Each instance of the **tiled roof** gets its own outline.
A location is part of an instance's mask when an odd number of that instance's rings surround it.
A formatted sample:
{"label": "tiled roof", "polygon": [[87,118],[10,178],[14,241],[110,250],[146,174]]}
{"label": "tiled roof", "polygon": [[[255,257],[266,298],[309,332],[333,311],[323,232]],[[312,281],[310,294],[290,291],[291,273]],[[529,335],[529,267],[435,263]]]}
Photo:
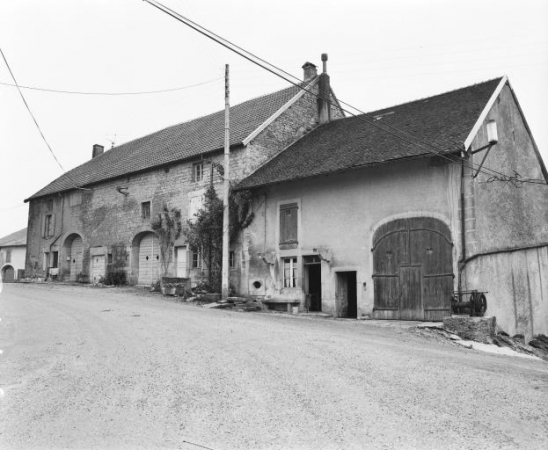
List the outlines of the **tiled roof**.
{"label": "tiled roof", "polygon": [[[224,110],[212,114],[183,123],[175,125],[111,149],[64,174],[26,200],[28,200],[74,188],[75,184],[80,187],[169,163],[195,157],[224,147]],[[230,108],[230,146],[238,145],[264,122],[297,94],[301,90],[297,85],[241,103]]]}
{"label": "tiled roof", "polygon": [[239,184],[238,188],[250,188],[378,164],[400,159],[424,156],[432,152],[433,145],[436,151],[443,154],[455,153],[464,149],[463,144],[485,106],[502,79],[498,78],[468,87],[427,98],[403,104],[362,115],[333,121],[315,129],[258,169]]}
{"label": "tiled roof", "polygon": [[2,238],[0,238],[0,247],[17,246],[22,246],[26,245],[27,235],[27,228],[23,228],[25,229],[20,230]]}

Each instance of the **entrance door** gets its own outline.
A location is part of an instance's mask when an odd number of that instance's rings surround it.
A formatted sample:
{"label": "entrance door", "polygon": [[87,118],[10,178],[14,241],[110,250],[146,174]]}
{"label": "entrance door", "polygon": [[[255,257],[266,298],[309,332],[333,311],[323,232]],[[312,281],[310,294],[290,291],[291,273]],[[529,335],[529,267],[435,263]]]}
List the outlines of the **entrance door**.
{"label": "entrance door", "polygon": [[430,321],[441,320],[451,312],[450,304],[453,288],[453,275],[451,234],[447,225],[436,218],[423,218],[398,219],[381,226],[376,232],[373,239],[374,287],[374,318],[383,319],[424,320]]}
{"label": "entrance door", "polygon": [[176,276],[179,278],[188,278],[187,253],[187,248],[183,246],[184,247],[176,247]]}
{"label": "entrance door", "polygon": [[97,255],[92,257],[91,274],[92,282],[96,283],[100,281],[105,275],[105,271],[106,267],[105,262],[105,255]]}
{"label": "entrance door", "polygon": [[78,274],[82,272],[83,268],[83,242],[80,236],[76,236],[73,240],[70,249],[70,281],[77,281]]}
{"label": "entrance door", "polygon": [[15,278],[15,272],[13,267],[11,266],[6,266],[3,271],[3,282],[13,282]]}
{"label": "entrance door", "polygon": [[357,318],[357,279],[355,270],[350,272],[337,272],[337,292],[336,296],[337,306],[337,317],[346,318]]}
{"label": "entrance door", "polygon": [[309,306],[309,311],[317,312],[321,312],[322,308],[321,301],[322,294],[321,287],[321,264],[312,264],[307,266],[308,270],[308,293],[310,297]]}
{"label": "entrance door", "polygon": [[58,259],[59,254],[58,251],[54,251],[53,253],[52,251],[52,262],[51,267],[56,268],[58,268],[59,258]]}
{"label": "entrance door", "polygon": [[147,233],[141,239],[139,247],[139,261],[138,284],[143,285],[150,285],[159,278],[159,250],[160,250],[157,236],[152,233]]}

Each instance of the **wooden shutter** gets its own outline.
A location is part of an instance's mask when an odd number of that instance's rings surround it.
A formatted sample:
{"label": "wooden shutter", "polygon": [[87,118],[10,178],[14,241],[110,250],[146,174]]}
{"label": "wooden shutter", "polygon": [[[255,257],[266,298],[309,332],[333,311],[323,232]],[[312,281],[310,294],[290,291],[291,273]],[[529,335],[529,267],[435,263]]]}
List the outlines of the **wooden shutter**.
{"label": "wooden shutter", "polygon": [[296,248],[298,244],[298,207],[297,203],[290,203],[292,204],[280,205],[280,248],[285,249]]}

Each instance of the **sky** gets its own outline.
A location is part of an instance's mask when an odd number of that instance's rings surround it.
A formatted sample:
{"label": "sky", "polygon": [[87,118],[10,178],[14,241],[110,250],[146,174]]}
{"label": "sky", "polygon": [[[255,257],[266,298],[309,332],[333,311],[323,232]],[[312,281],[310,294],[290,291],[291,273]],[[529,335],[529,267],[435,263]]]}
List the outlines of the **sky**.
{"label": "sky", "polygon": [[[230,103],[235,104],[288,86],[287,82],[222,47],[141,0],[0,0],[0,47],[49,146],[50,151],[24,104],[4,61],[0,60],[0,238],[27,226],[28,205],[22,202],[63,173],[53,154],[67,171],[91,159],[93,144],[102,144],[107,149],[163,128],[224,109],[224,65],[230,64]],[[449,91],[507,74],[544,160],[548,162],[548,0],[362,0],[316,1],[302,0],[161,0],[163,4],[295,76],[302,78],[302,66],[307,60],[321,67],[321,53],[328,53],[327,69],[337,98],[366,112]],[[170,91],[151,94],[133,94],[160,90]],[[86,94],[52,92],[47,90],[82,92]]]}

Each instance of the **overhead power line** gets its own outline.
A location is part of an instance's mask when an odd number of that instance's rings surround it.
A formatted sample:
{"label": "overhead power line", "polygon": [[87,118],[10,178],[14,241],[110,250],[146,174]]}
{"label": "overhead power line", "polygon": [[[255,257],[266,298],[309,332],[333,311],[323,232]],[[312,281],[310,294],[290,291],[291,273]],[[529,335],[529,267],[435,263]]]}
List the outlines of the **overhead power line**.
{"label": "overhead power line", "polygon": [[46,138],[39,125],[26,100],[20,88],[8,62],[1,48],[0,47],[0,52],[4,61],[13,80],[16,86],[25,106],[33,120],[41,136],[49,150],[51,154],[59,166],[62,170],[68,177],[73,183],[76,189],[89,190],[83,188],[77,187],[77,184],[71,176],[66,171],[58,159],[49,143]]}
{"label": "overhead power line", "polygon": [[[220,36],[176,12],[155,0],[143,0],[203,35],[258,66],[281,78],[295,86],[320,98],[320,96],[306,87],[299,78],[270,63],[226,39]],[[453,162],[455,159],[446,155],[443,149],[409,134],[405,131],[391,125],[385,123],[381,125],[373,117],[357,108],[339,99],[339,103],[361,113],[358,115],[351,111],[341,108],[345,112],[364,121],[367,124],[383,131],[403,141],[416,146],[429,153]],[[485,166],[481,167],[458,155],[456,158],[462,160],[464,164],[471,168],[476,169],[480,172],[492,177],[497,176],[501,179],[511,178],[511,176]],[[546,180],[527,180],[526,182],[531,182],[536,181],[536,184],[546,184]]]}
{"label": "overhead power line", "polygon": [[76,91],[56,89],[27,86],[12,84],[10,83],[0,82],[1,85],[16,87],[23,89],[64,94],[86,95],[105,96],[121,96],[144,95],[165,93],[188,89],[215,82],[223,79],[222,76],[214,79],[186,86],[156,90],[133,92],[96,92]]}

